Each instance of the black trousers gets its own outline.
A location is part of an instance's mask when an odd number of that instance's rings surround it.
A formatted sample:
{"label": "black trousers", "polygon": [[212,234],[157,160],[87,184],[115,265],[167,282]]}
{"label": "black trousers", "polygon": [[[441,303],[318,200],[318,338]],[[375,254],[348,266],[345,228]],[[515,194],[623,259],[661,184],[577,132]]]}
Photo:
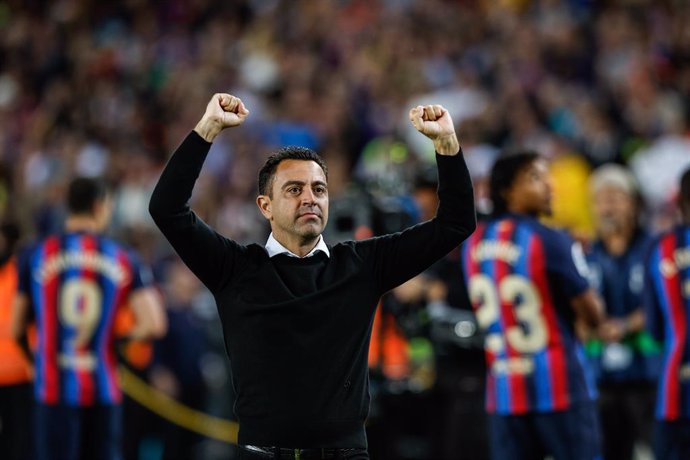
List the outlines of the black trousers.
{"label": "black trousers", "polygon": [[651,446],[651,440],[653,428],[655,397],[655,386],[650,383],[643,382],[637,383],[606,386],[600,387],[599,402],[599,410],[602,429],[603,445],[603,460],[629,460],[633,458],[634,447],[636,442],[642,443]]}
{"label": "black trousers", "polygon": [[0,458],[11,460],[26,460],[31,458],[32,409],[33,403],[32,387],[30,383],[16,385],[0,386]]}
{"label": "black trousers", "polygon": [[61,405],[46,405],[37,402],[34,408],[34,447],[37,460],[122,460],[121,449],[122,435],[122,409],[120,405],[97,405],[84,407]]}

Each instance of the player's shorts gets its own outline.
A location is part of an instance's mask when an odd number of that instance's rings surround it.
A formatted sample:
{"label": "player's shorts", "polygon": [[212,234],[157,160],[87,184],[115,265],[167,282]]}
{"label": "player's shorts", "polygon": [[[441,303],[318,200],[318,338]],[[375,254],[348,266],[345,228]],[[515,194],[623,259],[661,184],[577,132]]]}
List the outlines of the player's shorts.
{"label": "player's shorts", "polygon": [[121,460],[122,424],[122,411],[119,405],[100,405],[89,407],[78,407],[62,405],[45,405],[37,402],[34,413],[35,459],[40,460],[92,459],[115,460]]}
{"label": "player's shorts", "polygon": [[566,411],[539,413],[530,413],[522,415],[506,415],[490,414],[489,419],[489,432],[491,460],[524,460],[541,459],[548,455],[559,460],[596,460],[601,458],[601,437],[598,417],[594,403],[588,402],[576,404]]}
{"label": "player's shorts", "polygon": [[653,439],[653,450],[657,460],[683,460],[690,459],[690,420],[685,419],[674,421],[656,421],[654,426]]}

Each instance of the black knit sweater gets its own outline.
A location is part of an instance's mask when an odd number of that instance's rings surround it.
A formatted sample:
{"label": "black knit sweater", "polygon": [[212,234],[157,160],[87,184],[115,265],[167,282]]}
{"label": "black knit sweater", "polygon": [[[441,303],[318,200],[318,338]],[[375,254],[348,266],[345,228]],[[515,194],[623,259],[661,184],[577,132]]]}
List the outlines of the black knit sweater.
{"label": "black knit sweater", "polygon": [[308,259],[280,255],[270,258],[263,246],[252,244],[243,246],[216,233],[191,211],[188,202],[210,145],[193,131],[178,148],[164,170],[151,199],[150,211],[156,223],[183,260],[215,296],[222,325],[236,393],[235,411],[240,424],[239,443],[263,446],[300,447],[366,447],[364,424],[369,407],[367,354],[374,312],[380,295],[421,272],[467,238],[476,227],[471,180],[462,156],[437,156],[440,204],[436,218],[398,233],[361,241],[340,243],[329,247],[331,258],[320,252]]}

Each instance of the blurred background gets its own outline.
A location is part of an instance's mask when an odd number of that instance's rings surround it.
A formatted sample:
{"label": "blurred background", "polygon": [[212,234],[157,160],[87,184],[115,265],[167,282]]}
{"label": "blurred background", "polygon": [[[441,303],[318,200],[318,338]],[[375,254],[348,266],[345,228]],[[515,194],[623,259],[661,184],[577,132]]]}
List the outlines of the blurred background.
{"label": "blurred background", "polygon": [[[644,205],[639,222],[652,233],[676,223],[675,200],[679,175],[690,163],[690,3],[682,0],[331,0],[187,0],[153,1],[139,0],[13,0],[0,2],[0,216],[18,224],[23,242],[61,229],[65,186],[74,175],[104,176],[114,189],[115,215],[109,233],[137,249],[152,270],[165,300],[170,322],[169,335],[156,343],[122,349],[123,365],[153,390],[204,413],[231,420],[233,395],[214,300],[173,254],[147,214],[148,199],[166,159],[200,118],[212,92],[229,92],[242,98],[252,114],[243,128],[224,134],[214,143],[193,197],[193,209],[219,232],[242,243],[265,241],[269,228],[255,208],[256,173],[269,153],[288,143],[314,147],[328,162],[331,211],[327,242],[391,232],[434,214],[435,179],[432,145],[409,125],[406,112],[416,104],[439,103],[450,109],[475,184],[478,212],[490,211],[486,182],[493,160],[506,151],[531,148],[550,158],[555,190],[555,213],[551,221],[586,243],[596,235],[588,179],[592,169],[612,161],[629,169],[637,180]],[[384,298],[375,328],[371,353],[373,407],[368,427],[372,458],[397,459],[486,458],[483,401],[483,352],[465,296],[455,253],[428,273]],[[126,400],[126,458],[152,460],[165,458],[232,459],[233,445],[183,427],[148,404],[144,401]]]}

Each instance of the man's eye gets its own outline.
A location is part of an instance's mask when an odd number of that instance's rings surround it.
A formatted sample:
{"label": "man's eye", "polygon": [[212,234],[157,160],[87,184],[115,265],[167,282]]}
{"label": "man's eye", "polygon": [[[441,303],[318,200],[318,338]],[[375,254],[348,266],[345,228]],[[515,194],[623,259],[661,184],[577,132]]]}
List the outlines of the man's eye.
{"label": "man's eye", "polygon": [[292,187],[288,189],[288,193],[293,194],[298,194],[300,192],[300,188],[298,187]]}
{"label": "man's eye", "polygon": [[326,188],[322,186],[319,186],[314,188],[314,192],[318,194],[324,194],[326,192]]}

